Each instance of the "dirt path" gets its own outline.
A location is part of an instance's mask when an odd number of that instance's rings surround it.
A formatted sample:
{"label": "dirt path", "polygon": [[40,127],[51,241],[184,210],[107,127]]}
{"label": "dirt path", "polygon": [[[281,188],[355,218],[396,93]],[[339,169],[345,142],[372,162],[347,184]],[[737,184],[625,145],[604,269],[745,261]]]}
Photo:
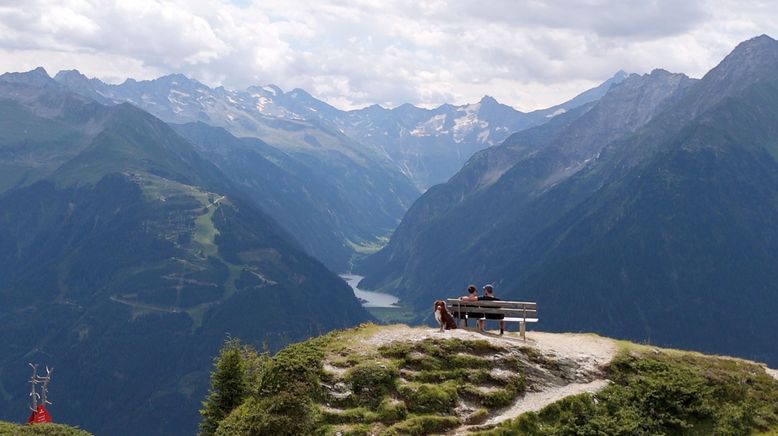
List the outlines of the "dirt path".
{"label": "dirt path", "polygon": [[[510,406],[500,411],[479,427],[491,427],[507,420],[513,419],[524,413],[531,411],[537,411],[550,404],[568,396],[584,393],[595,393],[607,386],[608,382],[604,377],[604,367],[613,359],[617,352],[617,347],[612,340],[589,334],[556,334],[540,332],[527,332],[527,344],[541,352],[545,357],[554,359],[559,362],[568,362],[574,369],[573,382],[561,385],[547,384],[533,387],[534,389],[518,399]],[[460,434],[464,434],[468,427],[464,427]]]}
{"label": "dirt path", "polygon": [[537,411],[550,404],[568,396],[575,395],[587,392],[594,393],[607,386],[608,381],[604,379],[600,379],[587,383],[572,383],[564,386],[554,387],[538,392],[530,392],[516,402],[512,407],[500,414],[488,420],[485,425],[489,426],[498,424],[506,420],[515,418],[526,412],[533,411]]}
{"label": "dirt path", "polygon": [[173,307],[163,307],[146,304],[129,300],[114,296],[111,296],[109,299],[118,303],[126,305],[136,309],[160,312],[171,313],[179,313],[182,311],[180,309]]}
{"label": "dirt path", "polygon": [[537,348],[544,354],[559,359],[569,359],[581,365],[581,371],[598,372],[613,359],[617,352],[617,348],[613,340],[592,334],[584,334],[532,332],[527,332],[527,343]]}

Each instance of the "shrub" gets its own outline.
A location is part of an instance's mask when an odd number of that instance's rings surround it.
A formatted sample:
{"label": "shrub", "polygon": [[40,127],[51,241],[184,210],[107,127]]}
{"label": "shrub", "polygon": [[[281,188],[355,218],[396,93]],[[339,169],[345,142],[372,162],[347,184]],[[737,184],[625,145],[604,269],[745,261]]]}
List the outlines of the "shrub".
{"label": "shrub", "polygon": [[387,397],[379,404],[377,411],[380,421],[387,424],[403,420],[407,415],[407,408],[405,403],[401,401],[394,401]]}
{"label": "shrub", "polygon": [[432,433],[440,433],[455,427],[461,425],[461,421],[457,418],[452,416],[422,415],[410,418],[394,425],[388,429],[387,434],[392,435],[426,435]]}
{"label": "shrub", "polygon": [[292,436],[313,433],[315,427],[313,410],[311,402],[308,398],[297,396],[288,392],[281,392],[271,397],[258,399],[250,397],[219,424],[215,436],[232,436],[262,434],[285,436]]}
{"label": "shrub", "polygon": [[408,383],[398,387],[399,394],[405,399],[408,409],[413,412],[424,413],[450,413],[456,405],[458,399],[456,382],[446,382],[441,384]]}
{"label": "shrub", "polygon": [[256,434],[260,434],[259,432],[267,418],[267,413],[257,401],[254,397],[249,397],[246,401],[235,409],[224,419],[219,423],[214,433],[217,436],[234,436]]}
{"label": "shrub", "polygon": [[384,364],[372,362],[366,362],[358,365],[348,370],[345,374],[344,378],[352,386],[353,397],[359,405],[363,405],[375,408],[393,386],[395,380],[399,374],[396,368],[392,366]]}
{"label": "shrub", "polygon": [[479,404],[488,408],[495,408],[504,407],[510,404],[524,391],[525,381],[523,376],[516,375],[512,377],[504,387],[491,391],[483,391],[470,384],[464,384],[459,387],[459,391],[460,395],[475,399]]}
{"label": "shrub", "polygon": [[448,380],[467,381],[481,377],[488,373],[483,369],[474,371],[467,368],[457,368],[459,369],[447,370],[423,370],[416,373],[409,373],[406,378],[414,381],[430,383],[443,382]]}
{"label": "shrub", "polygon": [[293,389],[303,396],[317,398],[321,395],[318,389],[320,376],[323,371],[322,359],[324,355],[320,345],[326,337],[321,337],[301,343],[293,344],[280,351],[267,362],[261,374],[259,388],[257,394],[261,397],[271,396],[278,392],[287,392]]}
{"label": "shrub", "polygon": [[466,420],[466,424],[471,425],[481,424],[487,420],[489,414],[487,409],[481,408],[472,413]]}
{"label": "shrub", "polygon": [[324,410],[320,412],[319,421],[328,424],[360,423],[371,423],[379,420],[379,414],[363,407],[359,407],[345,410],[341,412],[336,412]]}

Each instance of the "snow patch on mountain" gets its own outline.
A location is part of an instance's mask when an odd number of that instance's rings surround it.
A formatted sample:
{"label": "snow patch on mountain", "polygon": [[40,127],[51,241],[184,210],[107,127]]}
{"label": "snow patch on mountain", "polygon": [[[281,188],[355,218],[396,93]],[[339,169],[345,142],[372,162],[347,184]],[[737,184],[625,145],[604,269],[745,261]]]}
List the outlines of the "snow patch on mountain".
{"label": "snow patch on mountain", "polygon": [[563,108],[559,108],[552,113],[546,115],[546,118],[552,118],[559,115],[563,114],[567,112],[567,110]]}
{"label": "snow patch on mountain", "polygon": [[410,133],[413,136],[430,136],[438,134],[445,134],[449,133],[444,128],[447,117],[447,114],[439,114],[432,117],[426,121],[417,125]]}
{"label": "snow patch on mountain", "polygon": [[465,115],[454,119],[453,136],[453,142],[460,143],[478,127],[482,128],[486,128],[490,125],[487,121],[479,119],[478,115],[481,105],[480,103],[476,103],[465,106],[457,112],[464,112]]}

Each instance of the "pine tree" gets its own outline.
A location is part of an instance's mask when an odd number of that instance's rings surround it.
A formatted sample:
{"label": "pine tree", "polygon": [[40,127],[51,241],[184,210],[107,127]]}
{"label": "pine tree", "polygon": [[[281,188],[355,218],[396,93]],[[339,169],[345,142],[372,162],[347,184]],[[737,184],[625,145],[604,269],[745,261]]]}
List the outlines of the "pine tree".
{"label": "pine tree", "polygon": [[242,403],[248,394],[247,365],[246,353],[250,350],[243,346],[238,339],[228,338],[225,342],[219,354],[214,360],[215,369],[211,374],[211,388],[203,404],[203,408],[200,412],[202,419],[200,423],[200,435],[207,436],[214,435],[219,424],[231,411]]}

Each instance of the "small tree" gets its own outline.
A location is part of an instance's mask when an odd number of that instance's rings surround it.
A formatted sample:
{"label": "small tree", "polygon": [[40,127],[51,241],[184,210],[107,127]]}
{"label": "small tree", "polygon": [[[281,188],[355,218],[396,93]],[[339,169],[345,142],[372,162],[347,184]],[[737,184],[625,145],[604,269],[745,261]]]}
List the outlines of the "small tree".
{"label": "small tree", "polygon": [[[219,354],[214,360],[215,369],[211,374],[211,388],[200,411],[202,418],[199,426],[201,435],[208,436],[214,435],[219,424],[230,412],[241,404],[248,395],[249,387],[247,372],[248,360],[246,354],[251,353],[252,349],[243,346],[238,339],[228,338],[222,347]],[[256,356],[256,352],[252,353]]]}

